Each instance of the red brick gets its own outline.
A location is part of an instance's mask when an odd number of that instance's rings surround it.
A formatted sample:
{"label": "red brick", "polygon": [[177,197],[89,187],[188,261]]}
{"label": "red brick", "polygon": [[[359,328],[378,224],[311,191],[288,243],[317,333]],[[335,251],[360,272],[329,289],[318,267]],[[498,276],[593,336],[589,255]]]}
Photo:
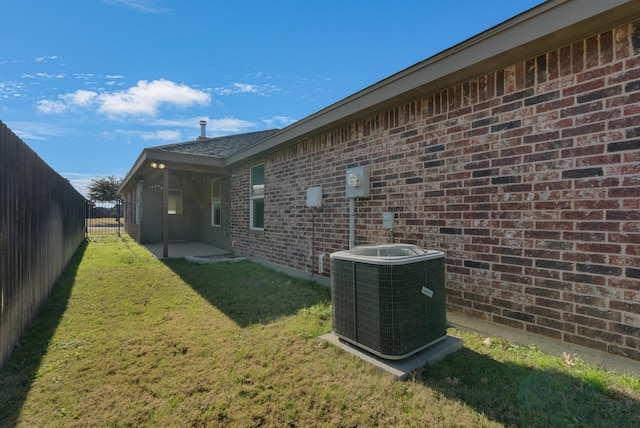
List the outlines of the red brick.
{"label": "red brick", "polygon": [[555,339],[559,339],[562,337],[562,333],[560,331],[536,325],[526,324],[526,331],[531,332],[537,334],[544,335]]}
{"label": "red brick", "polygon": [[605,352],[607,352],[607,348],[608,348],[607,344],[602,342],[602,341],[590,339],[583,336],[578,335],[574,334],[564,334],[563,339],[568,342],[587,347]]}

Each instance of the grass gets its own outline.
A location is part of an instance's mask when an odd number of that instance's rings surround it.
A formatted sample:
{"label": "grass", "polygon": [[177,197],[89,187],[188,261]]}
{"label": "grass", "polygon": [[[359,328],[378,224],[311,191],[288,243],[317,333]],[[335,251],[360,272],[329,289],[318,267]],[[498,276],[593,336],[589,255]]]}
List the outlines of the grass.
{"label": "grass", "polygon": [[453,330],[449,333],[464,338],[464,349],[402,382],[317,338],[331,329],[331,310],[329,290],[306,281],[291,278],[247,261],[230,264],[197,265],[181,260],[159,261],[128,238],[100,237],[83,246],[56,285],[46,307],[0,373],[0,426],[46,427],[203,426],[375,426],[486,427],[498,426],[531,427],[574,426],[605,427],[640,426],[640,377],[614,373],[590,365],[569,354],[560,359],[545,354],[535,348]]}
{"label": "grass", "polygon": [[113,227],[124,224],[124,217],[117,218],[113,217],[87,217],[87,226],[92,227]]}

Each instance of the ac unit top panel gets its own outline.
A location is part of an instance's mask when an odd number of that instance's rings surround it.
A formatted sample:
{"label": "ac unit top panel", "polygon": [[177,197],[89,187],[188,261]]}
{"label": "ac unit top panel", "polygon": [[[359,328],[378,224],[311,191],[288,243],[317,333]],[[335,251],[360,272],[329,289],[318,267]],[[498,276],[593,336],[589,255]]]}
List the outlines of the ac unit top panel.
{"label": "ac unit top panel", "polygon": [[431,259],[443,258],[445,253],[435,250],[427,250],[415,245],[407,244],[370,244],[366,245],[357,246],[349,250],[340,251],[330,254],[330,258],[378,265],[403,265]]}

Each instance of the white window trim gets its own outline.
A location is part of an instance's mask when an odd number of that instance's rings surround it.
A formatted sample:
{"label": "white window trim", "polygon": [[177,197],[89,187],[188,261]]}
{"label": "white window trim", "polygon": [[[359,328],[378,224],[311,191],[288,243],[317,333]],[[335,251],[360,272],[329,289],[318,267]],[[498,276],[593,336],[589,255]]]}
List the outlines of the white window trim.
{"label": "white window trim", "polygon": [[[250,217],[249,222],[250,230],[263,231],[265,227],[254,227],[254,200],[258,200],[262,199],[264,202],[265,194],[264,189],[261,194],[257,195],[253,195],[253,172],[255,168],[262,166],[263,168],[263,181],[266,181],[266,176],[265,172],[264,163],[255,165],[250,169],[250,181],[249,185],[250,199],[249,203],[250,205]],[[263,211],[263,225],[265,220]],[[264,183],[262,185],[266,187]]]}
{"label": "white window trim", "polygon": [[[211,180],[212,187],[211,185],[211,227],[221,227],[222,221],[222,181],[219,177]],[[219,208],[220,216],[219,223],[215,224],[215,217],[216,201]],[[214,198],[214,189],[217,184],[218,188],[218,199]]]}

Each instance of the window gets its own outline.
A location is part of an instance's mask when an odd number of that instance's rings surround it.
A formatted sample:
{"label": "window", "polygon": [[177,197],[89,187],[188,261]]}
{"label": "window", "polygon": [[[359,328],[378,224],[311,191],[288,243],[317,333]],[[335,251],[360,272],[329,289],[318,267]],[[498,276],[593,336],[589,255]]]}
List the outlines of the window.
{"label": "window", "polygon": [[141,209],[142,205],[143,185],[142,183],[138,183],[135,189],[134,196],[134,224],[140,224],[142,219],[142,214]]}
{"label": "window", "polygon": [[211,226],[221,226],[221,179],[212,179],[211,204]]}
{"label": "window", "polygon": [[182,190],[169,189],[168,202],[168,214],[183,214],[183,194]]}
{"label": "window", "polygon": [[250,228],[261,230],[264,228],[264,204],[265,186],[264,163],[251,168],[250,189]]}

